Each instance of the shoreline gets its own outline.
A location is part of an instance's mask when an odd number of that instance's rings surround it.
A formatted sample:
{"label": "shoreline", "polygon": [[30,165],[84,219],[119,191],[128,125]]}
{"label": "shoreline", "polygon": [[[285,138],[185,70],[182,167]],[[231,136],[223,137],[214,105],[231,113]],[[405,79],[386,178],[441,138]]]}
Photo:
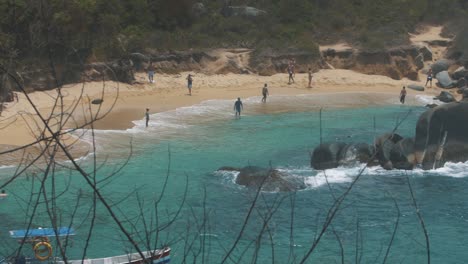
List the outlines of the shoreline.
{"label": "shoreline", "polygon": [[[314,74],[312,88],[307,88],[307,74],[296,74],[296,83],[287,85],[288,74],[277,74],[272,76],[242,75],[237,74],[215,75],[194,74],[194,85],[192,91],[192,96],[188,95],[185,77],[190,72],[174,75],[163,74],[155,76],[155,83],[147,83],[146,74],[137,72],[136,77],[137,84],[131,85],[113,82],[98,82],[82,83],[64,86],[62,90],[64,97],[64,112],[71,112],[75,106],[77,108],[64,128],[68,129],[83,125],[90,118],[90,112],[96,113],[98,110],[100,118],[104,113],[109,112],[101,119],[92,124],[95,129],[106,130],[126,130],[135,126],[134,121],[144,120],[145,109],[149,107],[151,115],[180,108],[195,105],[208,100],[232,100],[232,104],[237,97],[246,98],[257,96],[261,96],[261,89],[264,83],[268,84],[270,99],[279,96],[317,95],[318,97],[329,96],[322,101],[318,100],[317,107],[336,104],[336,100],[331,100],[335,94],[351,93],[359,93],[367,95],[371,93],[387,94],[389,99],[393,96],[397,102],[401,87],[416,82],[407,80],[394,80],[384,76],[374,75],[367,75],[347,70],[322,70]],[[0,120],[0,145],[19,146],[33,142],[42,128],[23,94],[19,94],[19,102],[9,103]],[[43,115],[50,116],[52,111],[53,99],[56,94],[55,90],[43,92],[34,92],[28,95]],[[437,87],[421,92],[408,89],[408,104],[414,95],[436,95],[442,90]],[[93,105],[88,102],[101,97],[104,93],[104,102],[100,105]],[[357,102],[353,104],[365,105],[372,101],[371,97],[368,101]],[[56,114],[62,111],[59,107],[52,112]],[[80,99],[81,94],[85,95]]]}

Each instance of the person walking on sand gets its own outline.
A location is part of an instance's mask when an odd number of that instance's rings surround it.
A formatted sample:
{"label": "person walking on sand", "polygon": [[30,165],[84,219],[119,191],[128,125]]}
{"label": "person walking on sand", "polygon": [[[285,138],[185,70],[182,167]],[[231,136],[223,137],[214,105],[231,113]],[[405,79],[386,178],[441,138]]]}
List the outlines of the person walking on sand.
{"label": "person walking on sand", "polygon": [[407,92],[405,88],[405,87],[404,85],[400,93],[400,101],[403,105],[405,103],[405,99]]}
{"label": "person walking on sand", "polygon": [[266,103],[267,96],[269,95],[269,90],[268,92],[267,84],[265,83],[263,88],[262,91],[263,99],[262,97],[262,102],[265,103]]}
{"label": "person walking on sand", "polygon": [[149,123],[150,116],[149,112],[149,108],[146,108],[145,119],[146,117],[146,127],[148,127]]}
{"label": "person walking on sand", "polygon": [[234,105],[235,115],[236,117],[240,118],[241,114],[242,109],[243,111],[243,106],[242,102],[240,98],[238,98]]}
{"label": "person walking on sand", "polygon": [[312,88],[311,83],[312,83],[312,79],[313,77],[311,68],[308,68],[308,88]]}
{"label": "person walking on sand", "polygon": [[427,84],[430,83],[430,89],[432,86],[432,81],[433,75],[432,77],[433,73],[431,68],[430,68],[427,74],[427,78],[426,82],[425,87],[427,87]]}
{"label": "person walking on sand", "polygon": [[293,77],[295,77],[295,69],[296,63],[295,59],[292,59],[291,61],[291,65],[292,69]]}
{"label": "person walking on sand", "polygon": [[288,66],[287,70],[289,77],[288,84],[294,83],[294,78],[293,74],[294,72],[293,67],[291,62]]}
{"label": "person walking on sand", "polygon": [[155,68],[152,63],[151,61],[147,69],[148,73],[148,78],[150,83],[154,83],[154,78]]}
{"label": "person walking on sand", "polygon": [[193,79],[191,74],[188,74],[187,79],[186,77],[187,81],[187,87],[189,91],[189,95],[192,95],[192,87]]}

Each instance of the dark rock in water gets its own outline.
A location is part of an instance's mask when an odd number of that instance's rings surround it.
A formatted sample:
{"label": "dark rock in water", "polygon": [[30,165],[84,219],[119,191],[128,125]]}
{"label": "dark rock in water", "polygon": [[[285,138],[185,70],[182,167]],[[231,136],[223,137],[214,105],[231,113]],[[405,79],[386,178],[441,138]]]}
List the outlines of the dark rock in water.
{"label": "dark rock in water", "polygon": [[426,104],[425,107],[429,108],[433,108],[439,106],[436,104]]}
{"label": "dark rock in water", "polygon": [[423,91],[426,89],[422,86],[413,84],[411,84],[407,86],[408,88],[418,91]]}
{"label": "dark rock in water", "polygon": [[[457,162],[463,162],[468,160],[468,102],[463,101],[445,104],[428,110],[421,115],[416,125],[415,148],[415,153],[416,161],[421,164],[424,169],[430,169],[442,166],[446,161]],[[436,161],[436,153],[445,132],[447,133],[446,143],[438,164]]]}
{"label": "dark rock in water", "polygon": [[102,104],[103,103],[103,99],[95,99],[90,102],[93,104]]}
{"label": "dark rock in water", "polygon": [[332,143],[326,143],[322,144],[315,148],[312,154],[311,161],[311,165],[314,169],[321,170],[339,167],[339,154],[342,149],[347,144],[340,142],[334,142]]}
{"label": "dark rock in water", "polygon": [[414,152],[414,138],[405,138],[395,143],[390,151],[390,160],[393,166],[393,168],[398,169],[410,170],[413,169],[415,163]]}
{"label": "dark rock in water", "polygon": [[431,69],[432,69],[434,75],[438,74],[438,73],[443,71],[447,71],[449,67],[451,64],[448,60],[442,59],[443,60],[439,60],[431,65]]}
{"label": "dark rock in water", "polygon": [[447,71],[442,71],[438,73],[435,76],[438,81],[437,85],[438,85],[442,88],[453,88],[454,84],[454,82],[450,77]]}
{"label": "dark rock in water", "polygon": [[338,162],[340,166],[345,166],[356,165],[356,163],[368,163],[373,156],[374,155],[374,151],[373,147],[365,143],[358,143],[356,144],[346,144],[341,150],[338,155]]}
{"label": "dark rock in water", "polygon": [[436,99],[446,103],[448,103],[456,101],[453,95],[450,93],[446,91],[443,91],[437,96],[433,98]]}
{"label": "dark rock in water", "polygon": [[321,170],[335,168],[339,166],[347,166],[354,165],[357,163],[366,163],[371,162],[371,158],[374,156],[374,151],[373,147],[365,143],[349,144],[344,143],[340,142],[334,142],[332,143],[324,143],[315,148],[312,154],[311,159],[311,165],[314,169]]}
{"label": "dark rock in water", "polygon": [[376,139],[374,144],[376,149],[376,156],[378,160],[380,165],[385,169],[389,170],[394,168],[394,166],[391,159],[391,152],[394,147],[396,143],[403,139],[403,137],[395,133],[386,133],[377,138]]}
{"label": "dark rock in water", "polygon": [[269,169],[253,166],[249,166],[241,168],[227,167],[222,167],[218,170],[236,171],[240,171],[236,179],[236,184],[242,185],[251,188],[257,188],[261,187],[262,191],[295,191],[307,188],[303,178],[287,174],[276,169]]}

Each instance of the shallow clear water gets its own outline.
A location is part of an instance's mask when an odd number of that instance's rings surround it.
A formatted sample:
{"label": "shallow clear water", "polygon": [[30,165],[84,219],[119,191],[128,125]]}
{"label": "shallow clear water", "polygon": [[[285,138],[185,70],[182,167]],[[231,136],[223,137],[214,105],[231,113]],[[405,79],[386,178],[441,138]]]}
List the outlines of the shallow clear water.
{"label": "shallow clear water", "polygon": [[[176,220],[152,240],[151,244],[170,244],[174,263],[188,261],[218,263],[235,242],[257,192],[234,184],[236,173],[215,172],[221,166],[240,167],[250,165],[265,167],[274,166],[303,179],[308,189],[292,193],[262,192],[259,197],[229,262],[286,263],[299,262],[310,248],[317,234],[321,229],[334,198],[340,196],[358,174],[362,165],[317,172],[310,168],[309,152],[320,143],[320,126],[318,109],[307,102],[307,98],[288,98],[295,106],[295,112],[273,111],[260,104],[254,104],[258,98],[246,100],[245,106],[253,105],[240,120],[234,119],[227,101],[211,101],[192,107],[155,115],[151,118],[153,127],[143,130],[142,121],[136,122],[135,128],[124,132],[110,131],[98,131],[97,136],[100,157],[109,157],[97,172],[101,192],[107,197],[119,216],[134,224],[123,223],[132,232],[144,230],[145,224],[139,216],[138,196],[145,215],[146,225],[154,225],[154,202],[166,188],[158,208],[161,226],[177,214]],[[376,263],[383,261],[397,218],[396,202],[401,213],[397,230],[388,258],[387,263],[419,263],[427,261],[424,235],[410,196],[408,179],[412,186],[429,234],[432,262],[437,263],[463,263],[468,257],[466,236],[468,212],[466,189],[468,185],[468,164],[448,164],[443,168],[432,171],[388,171],[378,168],[366,169],[342,204],[329,229],[306,263],[330,263],[341,262],[340,245],[337,238],[341,241],[346,262]],[[401,136],[414,137],[415,122],[425,108],[413,106],[388,105],[353,109],[324,109],[322,113],[322,142],[334,141],[371,143],[375,136],[392,130],[398,122],[404,120],[397,130]],[[57,201],[63,225],[68,225],[73,209],[78,208],[73,225],[77,231],[73,246],[69,252],[70,258],[79,258],[90,223],[89,208],[94,196],[80,175],[62,170],[57,175],[55,184],[66,191]],[[99,204],[88,257],[100,257],[121,254],[131,249],[103,206]],[[21,178],[7,188],[10,197],[0,201],[0,234],[6,237],[8,230],[25,228],[25,211],[33,179]],[[33,226],[44,226],[51,221],[40,205],[38,216],[34,218]],[[126,162],[130,141],[134,152],[122,170],[117,170]],[[2,254],[15,244],[7,239],[3,242]],[[0,173],[2,182],[11,173],[11,169],[3,169]],[[79,161],[90,171],[92,159],[89,158]],[[187,198],[178,213],[185,193]],[[268,225],[263,225],[265,219],[269,219]],[[184,261],[184,252],[190,252]],[[116,172],[111,178],[105,176]]]}

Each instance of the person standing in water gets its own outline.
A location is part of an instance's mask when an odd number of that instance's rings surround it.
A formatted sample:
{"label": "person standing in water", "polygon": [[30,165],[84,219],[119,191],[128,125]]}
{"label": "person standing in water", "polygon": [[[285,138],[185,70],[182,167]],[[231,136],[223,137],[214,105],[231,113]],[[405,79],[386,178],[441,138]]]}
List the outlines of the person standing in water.
{"label": "person standing in water", "polygon": [[405,87],[404,85],[400,93],[400,101],[403,105],[405,103],[405,99],[407,92],[405,88]]}
{"label": "person standing in water", "polygon": [[430,68],[427,74],[427,78],[426,82],[425,87],[427,87],[427,84],[430,83],[430,89],[432,86],[432,80],[433,76],[432,69]]}
{"label": "person standing in water", "polygon": [[312,79],[313,77],[311,68],[308,68],[308,88],[312,88],[311,83],[312,83]]}
{"label": "person standing in water", "polygon": [[186,77],[187,81],[187,87],[189,91],[189,95],[193,95],[192,94],[191,90],[192,88],[193,79],[191,74],[188,74],[187,79]]}
{"label": "person standing in water", "polygon": [[269,90],[268,92],[267,84],[265,83],[263,88],[262,91],[263,99],[262,97],[262,102],[265,103],[266,103],[267,96],[269,95]]}
{"label": "person standing in water", "polygon": [[145,112],[146,122],[146,127],[148,127],[149,123],[150,116],[149,112],[149,108],[146,108],[146,114]]}
{"label": "person standing in water", "polygon": [[241,114],[242,109],[243,111],[243,106],[242,102],[240,98],[238,98],[234,105],[235,115],[236,117],[240,118]]}

